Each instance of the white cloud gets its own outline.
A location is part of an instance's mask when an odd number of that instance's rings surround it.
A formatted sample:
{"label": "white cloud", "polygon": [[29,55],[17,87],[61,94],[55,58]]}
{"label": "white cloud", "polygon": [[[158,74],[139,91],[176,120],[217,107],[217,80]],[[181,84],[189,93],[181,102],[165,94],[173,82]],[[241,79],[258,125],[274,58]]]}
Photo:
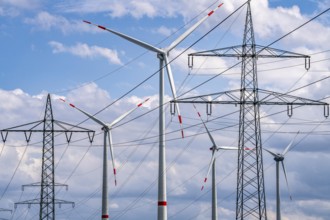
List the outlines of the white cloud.
{"label": "white cloud", "polygon": [[0,0],[0,4],[12,7],[24,9],[33,9],[37,8],[41,5],[41,1],[39,0]]}
{"label": "white cloud", "polygon": [[176,28],[169,28],[165,26],[162,25],[153,32],[158,33],[165,36],[169,36],[177,30]]}
{"label": "white cloud", "polygon": [[19,11],[18,10],[14,8],[0,7],[0,18],[1,16],[4,17],[15,17],[19,15]]}
{"label": "white cloud", "polygon": [[59,10],[68,12],[81,13],[98,13],[102,12],[109,13],[111,17],[120,17],[129,15],[135,18],[139,19],[143,17],[148,17],[152,18],[157,17],[173,17],[182,16],[186,19],[194,17],[197,13],[202,11],[209,6],[210,3],[207,1],[200,1],[196,0],[192,1],[169,1],[165,3],[160,0],[147,0],[142,2],[138,2],[134,0],[124,1],[117,1],[111,2],[104,0],[99,1],[90,3],[92,2],[85,0],[83,1],[74,1],[58,4]]}
{"label": "white cloud", "polygon": [[[146,137],[155,137],[141,142],[155,142],[154,146],[150,144],[134,145],[138,143],[130,140],[139,140],[153,125],[157,125],[159,112],[155,111],[125,126],[116,128],[113,132],[113,137],[115,145],[115,155],[120,172],[118,172],[118,188],[111,187],[112,206],[110,212],[125,209],[133,197],[137,198],[143,190],[147,190],[141,201],[152,201],[147,210],[143,205],[139,212],[134,210],[127,213],[126,217],[139,214],[147,219],[151,215],[143,212],[150,209],[154,213],[157,206],[152,204],[156,199],[156,185],[153,181],[157,179],[157,140],[157,126],[152,130],[152,134]],[[200,135],[193,139],[189,138],[185,140],[170,140],[179,136],[179,132],[167,134],[167,154],[169,169],[168,175],[169,203],[178,205],[168,210],[171,215],[184,208],[196,198],[200,199],[182,212],[183,216],[198,215],[202,219],[208,219],[210,203],[208,197],[199,198],[200,194],[200,189],[210,158],[209,146],[211,144],[206,134]],[[61,194],[56,198],[60,198],[64,195],[78,203],[74,210],[80,212],[82,216],[87,216],[89,210],[96,210],[100,203],[100,184],[102,148],[98,147],[102,144],[102,135],[97,135],[92,147],[68,183],[70,187],[65,194]],[[37,96],[32,96],[19,89],[14,91],[3,91],[0,95],[2,103],[11,103],[10,108],[4,104],[0,110],[1,116],[5,117],[15,113],[21,116],[7,122],[12,126],[19,124],[21,119],[25,116],[29,121],[42,117],[46,92]],[[93,82],[62,96],[69,101],[91,113],[95,113],[105,106],[113,101],[109,93]],[[10,189],[15,203],[21,193],[14,190],[20,189],[20,184],[29,184],[25,181],[39,181],[40,157],[38,146],[28,151],[14,179],[15,184]],[[235,190],[235,153],[225,154],[219,152],[217,161],[219,178],[219,202]],[[56,171],[57,182],[64,182],[82,157],[89,144],[87,139],[70,144]],[[299,172],[301,165],[307,159],[294,156],[294,152],[290,152],[286,162],[290,186],[298,186],[301,191],[317,183],[297,184],[306,173]],[[133,95],[124,99],[98,115],[101,120],[110,121],[146,98]],[[84,115],[62,103],[56,101],[56,95],[52,95],[55,118],[74,124],[86,119]],[[22,153],[23,148],[10,148],[6,147],[3,155],[0,159],[1,164],[7,164],[8,171],[1,176],[3,186],[7,183]],[[225,132],[212,131],[219,125],[207,122],[209,127],[217,142],[229,144],[237,139],[236,132],[231,136],[225,136]],[[227,208],[228,198],[225,203],[220,203],[219,211],[230,220],[234,214],[234,199],[230,200],[231,206]],[[295,219],[299,216],[303,219],[312,219],[316,215],[303,212],[299,209],[293,213],[286,210],[284,218]],[[127,119],[128,120],[158,105],[158,95],[152,95],[150,101],[141,109]],[[185,119],[192,117],[195,121],[185,121],[190,125],[196,123],[196,114],[188,108],[184,113]],[[56,162],[65,148],[56,138]],[[102,133],[99,126],[89,120],[81,126],[95,129],[98,133]],[[170,126],[166,128],[168,132],[179,128],[178,124],[168,121]],[[267,184],[267,198],[272,198],[273,190]],[[193,135],[198,128],[188,128],[185,133]],[[323,162],[322,167],[326,168],[329,162],[328,158],[320,158]],[[324,212],[328,206],[328,202],[324,202],[319,212]],[[274,176],[272,170],[265,170],[272,181]],[[316,155],[312,161],[316,168],[319,161]],[[311,167],[306,178],[312,179],[313,172]],[[300,202],[299,206],[317,204],[310,202]],[[273,159],[265,157],[265,164],[271,163]],[[290,161],[298,165],[290,167]],[[15,215],[24,209],[19,207]],[[75,133],[73,138],[79,140],[81,136],[77,137]],[[185,149],[185,145],[191,143],[190,147]],[[231,178],[225,177],[232,172]],[[135,202],[138,206],[145,203]],[[206,187],[210,190],[210,181]],[[7,201],[8,193],[3,200]],[[112,184],[112,176],[108,183]],[[304,171],[310,164],[304,166]],[[147,188],[154,183],[154,187]],[[304,195],[308,196],[308,189]],[[58,215],[62,212],[59,208]],[[294,191],[297,187],[291,187]],[[88,202],[85,198],[91,198]],[[167,120],[169,114],[167,110]],[[295,178],[291,178],[294,173]]]}
{"label": "white cloud", "polygon": [[153,5],[149,2],[145,1],[141,2],[134,1],[130,4],[132,4],[132,6],[135,10],[131,12],[134,18],[140,18],[144,16],[153,17],[155,17],[157,14],[157,12]]}
{"label": "white cloud", "polygon": [[86,44],[82,43],[78,43],[74,46],[68,47],[59,42],[53,41],[49,42],[49,44],[53,49],[53,53],[68,53],[84,58],[93,58],[102,57],[107,59],[109,63],[118,64],[116,65],[121,65],[122,63],[120,59],[116,50],[112,50],[110,49],[97,46],[90,46]]}
{"label": "white cloud", "polygon": [[25,23],[33,26],[35,30],[43,30],[48,31],[53,29],[57,29],[61,31],[62,33],[66,34],[76,32],[89,32],[94,33],[99,32],[101,31],[96,28],[86,24],[84,22],[75,20],[69,20],[66,18],[62,16],[50,14],[50,13],[45,11],[41,11],[33,18],[26,18],[24,21]]}

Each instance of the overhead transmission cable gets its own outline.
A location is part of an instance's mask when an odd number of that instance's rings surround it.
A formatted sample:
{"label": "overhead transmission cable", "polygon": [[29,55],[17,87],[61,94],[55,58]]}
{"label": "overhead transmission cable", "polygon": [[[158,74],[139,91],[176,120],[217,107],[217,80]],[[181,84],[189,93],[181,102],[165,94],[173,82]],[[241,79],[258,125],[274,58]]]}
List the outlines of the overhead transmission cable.
{"label": "overhead transmission cable", "polygon": [[[280,38],[267,46],[268,47],[275,43],[284,38],[295,31],[307,24],[311,21],[315,19],[327,11],[330,10],[330,8],[320,14],[312,18],[312,19],[307,22],[306,22],[302,25],[301,25],[297,28],[285,35]],[[299,90],[297,89],[294,90],[287,93],[290,93],[294,91]],[[266,48],[265,46],[260,52]],[[326,79],[330,77],[329,75],[329,77],[325,77],[324,79]],[[310,85],[312,84],[314,83],[310,83]]]}
{"label": "overhead transmission cable", "polygon": [[[307,23],[308,23],[308,22],[307,21]],[[283,37],[282,36],[282,38],[283,38]]]}
{"label": "overhead transmission cable", "polygon": [[[150,52],[148,51],[144,51],[144,52],[135,57],[122,65],[121,66],[116,68],[108,73],[104,74],[101,76],[95,79],[88,82],[81,84],[83,85],[75,86],[74,88],[56,91],[52,92],[53,93],[63,93],[72,91],[90,84],[101,80],[115,73],[133,63],[140,58],[146,54]],[[167,40],[183,29],[189,24],[202,14],[204,13],[210,8],[215,5],[218,1],[219,0],[216,0],[208,6],[208,7],[192,18],[186,23],[184,24],[174,31],[169,35],[156,44],[156,46],[160,45]]]}
{"label": "overhead transmission cable", "polygon": [[11,177],[9,182],[6,186],[3,192],[0,197],[0,201],[1,200],[7,191],[10,185],[13,180],[16,173],[17,172],[20,165],[25,155],[29,144],[27,143],[24,149],[23,154],[22,154],[18,164],[17,165],[12,176]]}

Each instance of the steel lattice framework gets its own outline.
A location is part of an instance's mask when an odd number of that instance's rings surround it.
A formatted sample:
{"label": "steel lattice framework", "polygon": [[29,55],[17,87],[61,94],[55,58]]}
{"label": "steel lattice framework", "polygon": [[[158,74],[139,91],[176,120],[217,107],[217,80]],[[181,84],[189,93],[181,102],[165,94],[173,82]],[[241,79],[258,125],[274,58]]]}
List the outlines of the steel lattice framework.
{"label": "steel lattice framework", "polygon": [[41,191],[40,200],[42,201],[40,205],[40,219],[55,219],[55,208],[54,206],[55,202],[54,187],[55,189],[54,168],[54,132],[53,115],[51,103],[50,98],[47,98],[47,102],[45,112],[44,121],[43,144],[42,164],[41,187]]}
{"label": "steel lattice framework", "polygon": [[[70,142],[73,132],[87,132],[89,137],[90,142],[92,143],[95,132],[91,130],[80,127],[63,122],[54,120],[50,96],[48,93],[46,104],[45,112],[43,120],[21,125],[6,129],[0,131],[3,142],[5,143],[9,132],[24,132],[26,140],[29,143],[33,132],[43,132],[42,164],[41,182],[24,185],[22,188],[30,186],[40,187],[40,198],[15,203],[15,207],[20,204],[26,204],[30,206],[32,204],[40,204],[39,219],[42,220],[44,219],[51,220],[55,219],[55,204],[71,204],[74,206],[73,202],[63,200],[55,199],[55,186],[63,186],[68,187],[67,185],[55,183],[54,153],[54,136],[55,132],[59,132],[64,133],[68,142]],[[56,124],[61,129],[54,129]],[[41,124],[43,129],[37,129]],[[26,126],[33,126],[27,129]],[[69,125],[69,128],[64,127]]]}
{"label": "steel lattice framework", "polygon": [[[288,116],[292,116],[293,106],[300,105],[319,105],[324,106],[324,113],[325,117],[329,117],[329,106],[327,103],[276,92],[264,90],[258,88],[257,68],[257,58],[305,58],[305,68],[308,70],[310,66],[310,57],[306,55],[291,52],[258,45],[255,44],[255,39],[254,34],[250,2],[248,0],[243,40],[243,44],[239,46],[235,46],[212,50],[199,52],[188,55],[188,66],[193,68],[193,56],[235,57],[241,59],[241,82],[240,89],[192,97],[178,99],[170,102],[175,103],[203,103],[207,104],[207,113],[212,114],[212,104],[232,104],[240,106],[239,121],[239,139],[237,185],[236,210],[236,220],[251,219],[256,219],[263,220],[267,219],[263,164],[262,148],[259,105],[287,105]],[[249,148],[254,150],[246,151],[242,149]]]}

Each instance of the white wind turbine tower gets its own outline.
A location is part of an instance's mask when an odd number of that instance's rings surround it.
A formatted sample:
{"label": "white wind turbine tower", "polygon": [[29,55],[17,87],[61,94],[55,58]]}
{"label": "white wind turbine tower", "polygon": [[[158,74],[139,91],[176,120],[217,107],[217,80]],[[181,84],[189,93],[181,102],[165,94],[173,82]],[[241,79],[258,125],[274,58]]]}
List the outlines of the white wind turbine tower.
{"label": "white wind turbine tower", "polygon": [[[204,184],[207,182],[207,180],[212,166],[212,220],[216,220],[218,219],[217,208],[217,195],[216,176],[216,168],[215,164],[216,164],[215,152],[221,150],[239,150],[239,148],[238,147],[226,146],[218,146],[215,142],[213,137],[207,127],[205,123],[195,105],[193,105],[197,112],[197,113],[203,124],[213,145],[210,149],[212,151],[212,155],[211,160],[208,167],[207,173],[204,179]],[[202,191],[204,189],[204,185],[201,188]],[[248,148],[247,148],[243,150],[248,150]]]}
{"label": "white wind turbine tower", "polygon": [[[112,136],[111,131],[114,125],[115,125],[119,122],[125,118],[135,110],[140,107],[146,102],[150,99],[146,99],[146,100],[142,102],[137,105],[132,109],[123,114],[117,118],[109,124],[102,121],[98,119],[91,114],[79,108],[73,104],[69,103],[70,106],[78,110],[97,123],[102,126],[102,130],[104,131],[104,137],[103,160],[103,164],[102,187],[102,220],[106,220],[109,218],[108,205],[108,166],[107,157],[108,159],[107,150],[107,142],[109,142],[109,145],[112,162],[114,177],[115,185],[117,184],[116,175],[116,171],[115,160],[113,151]],[[66,102],[63,98],[61,101]]]}
{"label": "white wind turbine tower", "polygon": [[[159,60],[159,156],[158,191],[158,220],[167,220],[167,204],[166,181],[166,165],[165,142],[165,125],[164,102],[164,67],[166,68],[168,77],[174,101],[177,98],[175,85],[174,83],[173,76],[168,57],[170,52],[199,26],[219,8],[224,4],[222,3],[215,8],[215,9],[211,11],[204,17],[186,31],[174,41],[166,48],[162,49],[149,44],[132,37],[100,25],[94,24],[88,21],[84,21],[85,23],[93,25],[103,30],[105,30],[148,50],[156,53]],[[175,107],[177,111],[178,115],[178,119],[180,124],[182,137],[184,137],[182,125],[182,119],[178,103],[175,103]]]}
{"label": "white wind turbine tower", "polygon": [[[289,187],[286,172],[283,160],[284,160],[286,154],[290,149],[295,139],[299,133],[299,131],[298,131],[294,138],[284,150],[281,154],[279,153],[275,153],[265,148],[262,148],[269,153],[273,156],[274,156],[274,160],[276,161],[276,220],[281,220],[280,198],[279,183],[279,163],[281,162],[288,190],[289,190]],[[292,198],[290,194],[290,198],[292,201]]]}

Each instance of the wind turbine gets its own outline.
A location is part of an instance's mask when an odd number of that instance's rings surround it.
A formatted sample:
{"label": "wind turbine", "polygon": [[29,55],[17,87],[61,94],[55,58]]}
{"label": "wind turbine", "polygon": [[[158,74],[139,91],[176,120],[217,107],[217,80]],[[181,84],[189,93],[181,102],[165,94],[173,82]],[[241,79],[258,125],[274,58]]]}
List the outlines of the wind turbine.
{"label": "wind turbine", "polygon": [[[163,220],[167,219],[167,207],[166,184],[166,175],[165,140],[165,125],[164,102],[164,63],[166,68],[169,81],[172,92],[173,98],[175,100],[177,99],[176,90],[174,82],[171,68],[168,57],[170,52],[199,26],[219,8],[224,4],[220,3],[215,9],[211,11],[205,16],[181,35],[175,40],[166,48],[162,49],[149,44],[132,37],[111,29],[105,27],[100,25],[94,24],[89,21],[84,21],[85,23],[93,25],[103,30],[107,31],[148,50],[156,53],[159,60],[159,156],[158,199],[158,219]],[[178,115],[178,119],[180,124],[182,139],[184,136],[182,125],[182,119],[178,103],[175,103],[175,107],[177,111]]]}
{"label": "wind turbine", "polygon": [[[217,208],[217,195],[216,176],[216,168],[215,164],[216,164],[215,152],[221,150],[239,150],[239,148],[238,147],[226,146],[218,146],[215,142],[213,137],[207,127],[205,123],[195,105],[193,105],[196,111],[204,126],[205,130],[206,130],[211,141],[213,145],[210,149],[212,151],[212,155],[211,160],[208,167],[207,173],[204,179],[204,184],[207,184],[206,183],[212,166],[212,220],[216,220],[218,219]],[[203,185],[201,189],[202,190],[204,189],[204,185]],[[246,150],[250,150],[247,148],[243,149]]]}
{"label": "wind turbine", "polygon": [[[108,168],[107,157],[108,159],[107,152],[107,142],[109,142],[110,151],[112,162],[113,170],[115,185],[117,185],[116,172],[115,160],[113,151],[112,136],[111,131],[114,125],[115,125],[125,118],[135,110],[140,107],[146,102],[150,99],[148,98],[142,102],[137,105],[133,108],[120,116],[113,121],[109,124],[102,121],[95,117],[91,114],[79,108],[73,104],[69,103],[70,106],[76,109],[84,114],[98,124],[102,126],[102,130],[104,131],[104,138],[103,161],[103,166],[102,189],[102,220],[105,220],[109,218],[108,207]],[[64,99],[60,99],[61,101],[66,102]]]}
{"label": "wind turbine", "polygon": [[[275,153],[265,148],[262,148],[269,153],[273,156],[274,156],[274,160],[276,161],[276,220],[281,220],[280,200],[279,181],[279,163],[281,162],[285,178],[288,189],[290,192],[289,187],[286,172],[283,160],[284,160],[286,154],[290,149],[295,139],[299,133],[299,130],[292,140],[282,153],[283,154],[277,153]],[[292,201],[292,198],[290,194],[290,198]]]}

